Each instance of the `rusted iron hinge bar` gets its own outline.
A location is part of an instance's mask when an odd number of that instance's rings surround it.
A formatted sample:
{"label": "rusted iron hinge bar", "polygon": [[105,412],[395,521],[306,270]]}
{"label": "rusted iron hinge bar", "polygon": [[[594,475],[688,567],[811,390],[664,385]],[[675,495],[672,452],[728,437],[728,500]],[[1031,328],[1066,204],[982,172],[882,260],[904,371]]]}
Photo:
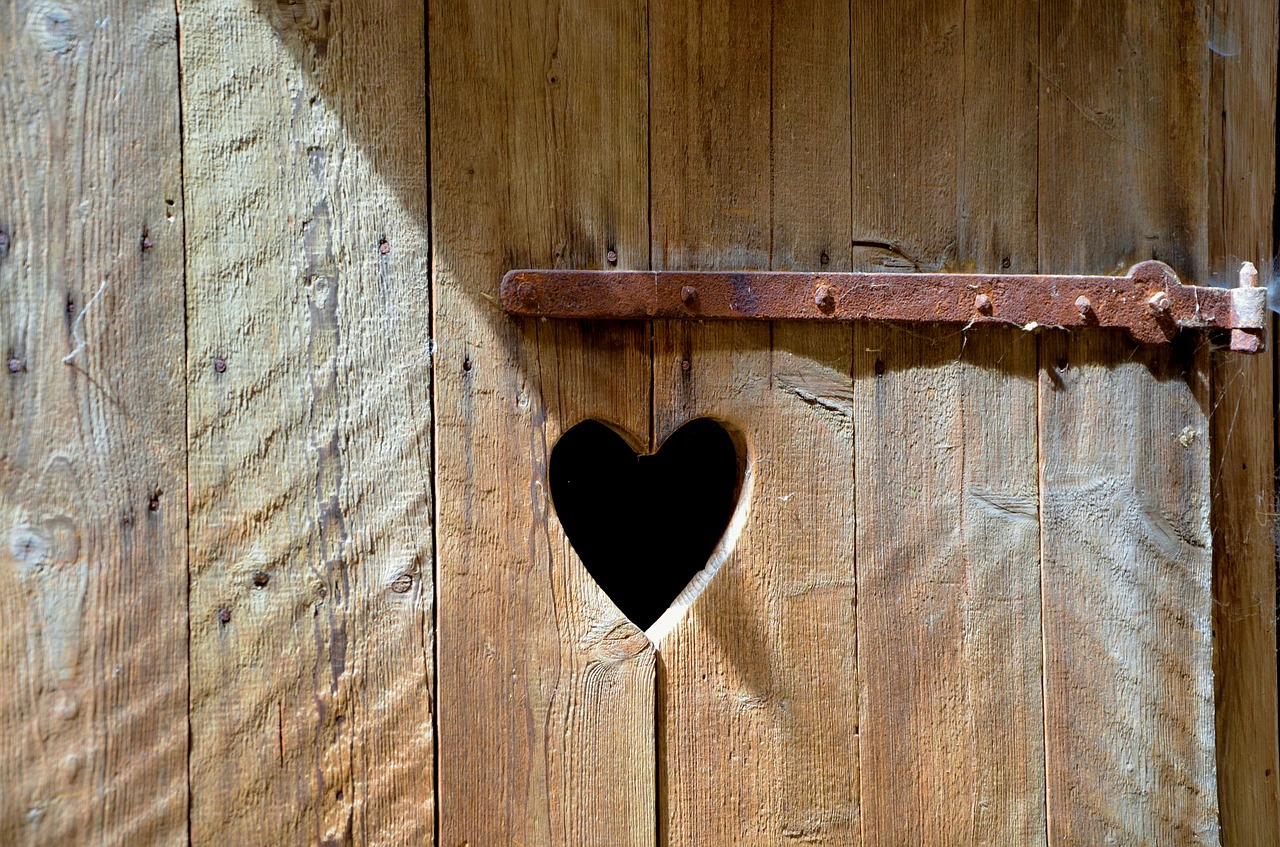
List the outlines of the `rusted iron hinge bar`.
{"label": "rusted iron hinge bar", "polygon": [[1133,266],[1126,276],[1018,275],[923,273],[851,273],[515,270],[507,274],[501,286],[502,305],[512,315],[551,318],[622,320],[673,319],[718,320],[801,320],[923,322],[965,324],[1013,324],[1024,327],[1120,328],[1141,344],[1166,344],[1182,329],[1231,330],[1230,349],[1253,354],[1264,350],[1267,321],[1266,290],[1257,286],[1257,270],[1248,262],[1240,269],[1239,286],[1233,289],[1185,285],[1165,263],[1149,261]]}

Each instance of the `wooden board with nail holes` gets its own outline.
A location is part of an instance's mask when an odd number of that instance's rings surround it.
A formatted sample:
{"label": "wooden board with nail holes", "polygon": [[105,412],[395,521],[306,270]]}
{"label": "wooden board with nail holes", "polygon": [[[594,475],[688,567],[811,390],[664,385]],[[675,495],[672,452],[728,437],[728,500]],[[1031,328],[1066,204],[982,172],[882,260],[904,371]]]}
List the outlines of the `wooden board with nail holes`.
{"label": "wooden board with nail holes", "polygon": [[[1120,843],[1212,845],[1219,844],[1214,749],[1209,509],[1209,363],[1204,344],[1189,343],[1158,353],[1109,336],[1051,331],[1040,342],[1040,398],[1045,712],[1049,845]],[[1126,5],[1053,1],[1040,4],[1039,260],[1042,266],[1066,271],[1123,269],[1139,259],[1158,257],[1181,273],[1203,277],[1207,269],[1207,85],[1209,80],[1208,19],[1202,7],[1147,0]]]}
{"label": "wooden board with nail holes", "polygon": [[438,538],[439,844],[654,845],[654,652],[643,634],[623,617],[582,567],[553,515],[546,474],[550,450],[562,431],[585,417],[598,417],[648,439],[651,377],[647,326],[512,321],[498,308],[498,285],[505,271],[515,266],[605,267],[612,250],[619,268],[643,267],[648,260],[646,13],[642,6],[594,0],[572,0],[549,11],[477,1],[444,4],[432,12],[430,51],[436,364]]}
{"label": "wooden board with nail holes", "polygon": [[[1037,845],[1045,839],[1036,414],[1036,336],[1016,328],[962,332],[953,327],[857,325],[853,351],[856,490],[861,775],[864,843]],[[894,7],[856,6],[854,57],[854,227],[856,269],[1036,271],[1036,79],[1029,63],[1037,53],[1036,13],[1032,3],[997,13],[990,3],[943,2]]]}
{"label": "wooden board with nail holes", "polygon": [[[742,432],[750,455],[749,477],[740,507],[747,510],[731,556],[659,640],[658,740],[659,822],[662,844],[784,843],[790,840],[832,844],[859,844],[855,593],[853,553],[853,437],[850,402],[850,327],[657,322],[654,327],[654,432],[658,442],[691,416],[715,416]],[[653,255],[656,269],[848,269],[850,190],[847,3],[784,5],[680,2],[651,8]]]}
{"label": "wooden board with nail holes", "polygon": [[186,473],[183,410],[183,286],[180,124],[175,10],[172,2],[93,4],[7,3],[0,11],[0,357],[0,636],[0,844],[184,844],[187,837]]}
{"label": "wooden board with nail holes", "polygon": [[[1277,722],[1267,718],[1277,714],[1275,596],[1273,355],[1242,357],[1223,353],[1213,357],[1212,473],[1217,727],[1217,760],[1223,843],[1231,847],[1266,847],[1280,842],[1280,809]],[[1209,270],[1230,279],[1241,259],[1274,256],[1276,75],[1280,24],[1275,0],[1220,0],[1212,7],[1209,103]],[[1260,274],[1264,282],[1270,278],[1264,262]]]}
{"label": "wooden board with nail holes", "polygon": [[185,197],[187,201],[191,546],[191,839],[196,844],[424,844],[434,838],[432,540],[428,229],[424,12],[422,6],[385,0],[300,5],[194,0],[182,4]]}

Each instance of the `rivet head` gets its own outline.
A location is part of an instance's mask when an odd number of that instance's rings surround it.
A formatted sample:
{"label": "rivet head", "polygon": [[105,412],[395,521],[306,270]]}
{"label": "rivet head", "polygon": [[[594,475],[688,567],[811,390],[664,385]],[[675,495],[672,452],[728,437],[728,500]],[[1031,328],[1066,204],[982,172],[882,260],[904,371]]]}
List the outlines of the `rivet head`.
{"label": "rivet head", "polygon": [[212,364],[215,371],[220,374],[226,372],[227,368],[227,363],[225,359],[219,357],[214,359]]}
{"label": "rivet head", "polygon": [[1172,304],[1170,299],[1166,292],[1161,291],[1155,293],[1149,298],[1148,303],[1149,307],[1155,312],[1161,314],[1166,314],[1171,310]]}
{"label": "rivet head", "polygon": [[991,298],[986,294],[981,293],[975,296],[974,307],[977,312],[984,315],[990,315],[993,308],[993,304]]}
{"label": "rivet head", "polygon": [[680,296],[683,303],[687,306],[692,306],[695,302],[697,298],[697,291],[695,287],[687,285],[681,288]]}
{"label": "rivet head", "polygon": [[25,361],[15,357],[9,359],[7,363],[8,371],[13,374],[21,372],[25,369]]}
{"label": "rivet head", "polygon": [[608,264],[613,265],[617,263],[619,258],[617,253],[615,250],[609,249],[606,255],[606,260]]}
{"label": "rivet head", "polygon": [[515,292],[517,301],[523,306],[529,307],[535,304],[536,300],[536,291],[532,283],[525,281],[518,284]]}
{"label": "rivet head", "polygon": [[1092,311],[1092,306],[1091,302],[1087,296],[1081,295],[1075,301],[1075,306],[1078,312],[1081,317],[1087,317]]}
{"label": "rivet head", "polygon": [[828,285],[823,284],[818,286],[815,291],[813,300],[815,305],[824,311],[830,311],[834,306],[834,297]]}

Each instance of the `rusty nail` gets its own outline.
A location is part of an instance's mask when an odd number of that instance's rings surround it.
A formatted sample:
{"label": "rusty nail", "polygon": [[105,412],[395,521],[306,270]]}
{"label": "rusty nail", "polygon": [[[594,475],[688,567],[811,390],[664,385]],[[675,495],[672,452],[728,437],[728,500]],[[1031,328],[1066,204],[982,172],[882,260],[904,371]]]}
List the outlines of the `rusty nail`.
{"label": "rusty nail", "polygon": [[411,575],[407,573],[402,573],[393,580],[390,587],[393,592],[401,594],[408,593],[411,589],[413,580]]}
{"label": "rusty nail", "polygon": [[390,250],[391,250],[389,242],[384,239],[379,242],[379,250],[380,254],[385,255],[389,254]]}
{"label": "rusty nail", "polygon": [[1170,299],[1164,291],[1158,291],[1149,298],[1148,303],[1149,307],[1154,311],[1161,314],[1168,313],[1172,306]]}
{"label": "rusty nail", "polygon": [[1075,301],[1075,305],[1079,315],[1083,318],[1088,316],[1092,311],[1092,306],[1091,302],[1087,296],[1081,295]]}
{"label": "rusty nail", "polygon": [[697,298],[697,292],[695,287],[687,285],[682,287],[681,292],[681,299],[683,303],[689,306],[693,305]]}
{"label": "rusty nail", "polygon": [[986,315],[992,314],[993,304],[991,298],[986,294],[979,293],[974,300],[974,306],[976,311],[981,314]]}
{"label": "rusty nail", "polygon": [[269,583],[270,577],[268,573],[260,569],[254,571],[252,575],[252,582],[254,586],[260,588],[264,587]]}
{"label": "rusty nail", "polygon": [[225,625],[230,622],[232,616],[230,609],[224,607],[219,610],[217,614],[219,622]]}
{"label": "rusty nail", "polygon": [[825,310],[831,309],[834,304],[834,298],[828,285],[822,284],[817,287],[814,294],[814,304],[819,308]]}
{"label": "rusty nail", "polygon": [[15,374],[25,370],[25,362],[21,359],[15,357],[9,359],[7,364],[9,372]]}
{"label": "rusty nail", "polygon": [[227,363],[225,359],[221,358],[215,358],[212,363],[215,371],[220,374],[226,372],[227,368]]}
{"label": "rusty nail", "polygon": [[691,369],[691,361],[687,358],[681,360],[681,370],[684,372],[689,372]]}
{"label": "rusty nail", "polygon": [[612,249],[609,249],[606,255],[606,259],[608,263],[612,265],[618,263],[618,255],[616,251]]}

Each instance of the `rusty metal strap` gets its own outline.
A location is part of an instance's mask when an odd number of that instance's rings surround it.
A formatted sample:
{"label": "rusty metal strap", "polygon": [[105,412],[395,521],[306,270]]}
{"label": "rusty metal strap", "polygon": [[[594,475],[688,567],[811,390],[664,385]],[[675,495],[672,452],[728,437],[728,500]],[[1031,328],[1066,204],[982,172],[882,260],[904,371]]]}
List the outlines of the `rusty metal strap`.
{"label": "rusty metal strap", "polygon": [[1170,267],[1156,260],[1137,264],[1124,276],[951,274],[945,273],[852,273],[514,270],[506,275],[501,288],[502,305],[510,314],[529,317],[616,320],[679,319],[712,320],[787,320],[923,322],[974,325],[998,323],[1025,327],[1116,328],[1125,330],[1137,343],[1166,344],[1182,329],[1231,330],[1230,349],[1252,353],[1264,350],[1267,322],[1266,289],[1257,287],[1257,270],[1248,262],[1240,269],[1240,285],[1233,289],[1184,285]]}

